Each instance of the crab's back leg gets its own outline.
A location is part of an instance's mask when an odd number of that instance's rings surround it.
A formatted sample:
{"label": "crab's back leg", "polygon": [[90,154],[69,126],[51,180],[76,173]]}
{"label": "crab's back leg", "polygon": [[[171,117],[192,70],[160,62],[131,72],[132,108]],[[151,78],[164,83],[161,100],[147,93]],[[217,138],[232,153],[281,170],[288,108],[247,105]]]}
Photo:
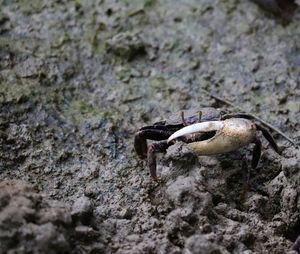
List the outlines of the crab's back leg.
{"label": "crab's back leg", "polygon": [[255,145],[253,149],[252,166],[252,168],[256,168],[260,159],[261,155],[261,150],[262,146],[261,142],[257,137],[254,141]]}
{"label": "crab's back leg", "polygon": [[134,147],[136,152],[141,159],[143,159],[147,157],[147,150],[148,152],[147,143],[147,139],[158,141],[166,139],[173,133],[173,131],[169,131],[156,129],[143,129],[145,130],[141,130],[136,133],[134,139]]}
{"label": "crab's back leg", "polygon": [[168,144],[167,141],[162,141],[160,142],[151,144],[149,147],[148,152],[147,158],[148,162],[148,166],[150,171],[150,174],[153,179],[157,181],[158,179],[156,172],[156,153],[162,152],[160,153],[165,153],[167,149],[171,144]]}
{"label": "crab's back leg", "polygon": [[275,151],[279,154],[281,154],[281,152],[274,139],[269,131],[264,127],[258,124],[256,124],[256,126],[258,130],[262,131],[263,136],[267,139],[271,146],[274,150]]}

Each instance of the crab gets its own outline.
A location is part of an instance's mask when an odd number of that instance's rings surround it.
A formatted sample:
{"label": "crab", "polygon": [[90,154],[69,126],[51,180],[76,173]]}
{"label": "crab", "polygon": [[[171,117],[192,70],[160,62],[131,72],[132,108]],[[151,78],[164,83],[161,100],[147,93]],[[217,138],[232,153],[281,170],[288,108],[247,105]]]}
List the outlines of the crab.
{"label": "crab", "polygon": [[[195,132],[191,135],[185,135],[185,134],[177,136],[180,131],[192,126],[197,126],[200,124],[211,125],[209,124],[228,119],[233,119],[237,118],[246,120],[247,118],[252,119],[252,115],[246,113],[232,114],[227,114],[224,110],[210,107],[204,107],[206,108],[185,110],[172,114],[168,120],[157,122],[152,125],[142,127],[135,133],[134,142],[134,147],[136,152],[141,159],[147,159],[148,165],[152,179],[158,181],[159,179],[156,173],[156,153],[165,153],[168,147],[173,144],[172,140],[176,138],[186,143],[195,143],[202,141],[207,141],[216,136],[217,129],[206,130],[195,134]],[[279,150],[273,138],[267,129],[257,123],[256,128],[262,131],[267,140],[268,140],[276,152]],[[256,166],[259,160],[260,155],[261,145],[256,139],[255,158],[252,164]],[[216,153],[228,152],[229,148],[223,149],[220,147],[215,146]],[[147,139],[161,142],[152,143],[148,148]],[[238,145],[232,145],[232,150],[238,149]],[[229,138],[227,143],[230,143]]]}
{"label": "crab", "polygon": [[[260,159],[262,144],[257,135],[257,131],[261,131],[263,135],[268,141],[274,151],[280,154],[280,150],[272,136],[268,130],[259,124],[245,118],[231,118],[225,115],[224,120],[212,121],[197,123],[184,127],[172,134],[168,139],[167,143],[171,143],[173,140],[184,137],[187,140],[191,140],[188,145],[197,155],[213,155],[231,152],[252,143],[254,144],[252,162],[252,168],[256,168]],[[214,133],[210,138],[204,140],[200,138],[204,133]]]}

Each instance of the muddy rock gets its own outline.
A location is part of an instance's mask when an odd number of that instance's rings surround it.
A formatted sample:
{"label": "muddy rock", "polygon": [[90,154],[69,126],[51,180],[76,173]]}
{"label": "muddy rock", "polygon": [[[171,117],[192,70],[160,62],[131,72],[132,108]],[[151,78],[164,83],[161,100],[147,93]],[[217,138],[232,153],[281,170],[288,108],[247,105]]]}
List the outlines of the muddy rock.
{"label": "muddy rock", "polygon": [[[99,230],[93,226],[75,225],[78,221],[85,222],[85,218],[79,216],[88,215],[92,218],[90,203],[83,198],[78,198],[72,209],[67,205],[61,202],[51,199],[44,194],[40,194],[35,191],[32,186],[23,181],[11,180],[0,182],[0,191],[1,189],[0,200],[1,207],[0,214],[0,228],[1,232],[0,237],[1,253],[19,252],[24,253],[72,253],[77,249],[85,248],[88,251],[105,251],[105,246],[102,240],[103,231]],[[91,239],[95,242],[91,244]]]}
{"label": "muddy rock", "polygon": [[107,51],[112,53],[119,57],[124,59],[127,60],[133,60],[136,56],[145,54],[145,44],[137,33],[123,32],[125,33],[120,33],[116,35],[110,39],[106,41],[106,47]]}
{"label": "muddy rock", "polygon": [[[166,253],[270,253],[281,254],[292,250],[300,231],[299,147],[300,111],[299,101],[300,89],[299,8],[290,9],[297,1],[268,0],[264,1],[209,0],[81,1],[0,1],[0,245],[0,252],[37,253]],[[147,161],[139,158],[134,149],[134,133],[143,126],[150,126],[183,109],[199,109],[206,106],[218,107],[230,112],[249,111],[280,130],[293,140],[294,144],[275,131],[269,130],[282,150],[281,156],[275,153],[261,134],[257,133],[262,142],[262,156],[256,169],[251,168],[253,144],[231,153],[212,156],[196,156],[182,141],[170,146],[165,153],[157,154],[157,172],[161,180],[158,184],[150,178]],[[267,13],[253,2],[267,3]],[[154,135],[148,144],[161,141],[161,136]],[[288,22],[284,21],[287,12]]]}
{"label": "muddy rock", "polygon": [[72,217],[77,219],[79,220],[83,220],[87,217],[91,216],[91,215],[93,211],[93,205],[91,201],[88,197],[82,196],[84,197],[81,197],[76,200],[75,201],[72,207],[72,212],[71,210]]}
{"label": "muddy rock", "polygon": [[202,235],[195,235],[187,239],[186,244],[184,251],[185,254],[192,254],[190,253],[197,254],[204,254],[208,253],[213,254],[230,253],[224,249],[219,247],[218,245],[213,243],[206,239],[206,237]]}
{"label": "muddy rock", "polygon": [[27,78],[41,74],[42,70],[43,63],[41,60],[37,59],[28,58],[23,62],[15,66],[15,71],[18,76],[23,78]]}
{"label": "muddy rock", "polygon": [[72,221],[69,209],[61,203],[48,199],[34,191],[32,187],[21,181],[2,181],[0,184],[0,197],[1,209],[0,213],[1,243],[1,253],[14,252],[47,253],[68,252],[71,250],[70,239],[70,233],[68,230]]}

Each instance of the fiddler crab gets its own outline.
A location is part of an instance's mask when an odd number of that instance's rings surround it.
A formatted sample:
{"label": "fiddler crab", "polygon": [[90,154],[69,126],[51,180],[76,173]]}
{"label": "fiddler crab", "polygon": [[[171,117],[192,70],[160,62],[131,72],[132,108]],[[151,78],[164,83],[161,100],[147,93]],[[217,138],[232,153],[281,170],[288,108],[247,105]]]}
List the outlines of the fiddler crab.
{"label": "fiddler crab", "polygon": [[[157,122],[152,125],[142,127],[135,133],[134,142],[135,151],[141,159],[147,158],[148,165],[152,179],[158,181],[159,179],[156,173],[156,153],[165,153],[168,147],[174,144],[175,139],[184,142],[198,155],[213,155],[230,152],[252,143],[254,144],[252,163],[252,168],[256,168],[260,159],[262,145],[260,140],[257,136],[257,131],[261,131],[263,135],[267,140],[275,151],[280,155],[280,151],[268,129],[253,121],[253,115],[245,113],[228,114],[223,110],[210,107],[206,107],[198,110],[184,110],[174,114],[167,120]],[[148,147],[147,139],[161,142],[153,143]]]}

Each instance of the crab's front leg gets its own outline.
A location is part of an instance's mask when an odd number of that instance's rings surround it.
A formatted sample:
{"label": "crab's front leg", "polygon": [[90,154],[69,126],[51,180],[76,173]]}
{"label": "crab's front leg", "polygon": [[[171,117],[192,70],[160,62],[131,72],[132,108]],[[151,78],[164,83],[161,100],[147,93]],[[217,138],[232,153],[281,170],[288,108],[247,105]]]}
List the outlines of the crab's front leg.
{"label": "crab's front leg", "polygon": [[[160,141],[162,142],[154,143],[153,143],[149,146],[148,151],[147,159],[148,165],[150,172],[150,174],[153,180],[157,181],[160,179],[157,177],[156,168],[157,164],[156,161],[156,154],[159,153],[164,153],[168,150],[166,149],[174,143],[172,142],[168,143],[167,141]],[[184,137],[180,137],[179,139],[183,142],[188,143],[194,142],[201,139],[203,136],[203,134],[199,135],[194,135],[188,138]]]}
{"label": "crab's front leg", "polygon": [[141,129],[135,134],[134,143],[135,150],[138,155],[141,159],[147,158],[147,164],[149,168],[151,177],[158,182],[158,178],[156,172],[156,153],[164,153],[169,146],[169,144],[165,141],[160,142],[151,144],[148,149],[147,143],[147,139],[158,141],[162,140],[166,140],[174,131],[163,130],[161,129],[157,129],[157,127],[149,126],[148,127],[144,127]]}
{"label": "crab's front leg", "polygon": [[154,128],[149,126],[150,127],[145,127],[141,129],[137,132],[135,133],[134,142],[134,147],[136,152],[141,159],[143,159],[147,158],[148,150],[147,143],[147,139],[158,141],[167,139],[173,132],[165,130],[155,129]]}
{"label": "crab's front leg", "polygon": [[159,180],[156,173],[156,164],[157,166],[156,159],[156,153],[165,153],[167,149],[170,145],[167,141],[161,141],[163,142],[154,143],[150,145],[148,149],[148,153],[147,157],[148,165],[150,172],[150,174],[153,180],[157,181]]}
{"label": "crab's front leg", "polygon": [[143,159],[147,157],[147,149],[148,151],[147,145],[147,141],[145,137],[144,136],[142,131],[139,131],[135,134],[134,139],[134,147],[136,152],[141,159]]}

